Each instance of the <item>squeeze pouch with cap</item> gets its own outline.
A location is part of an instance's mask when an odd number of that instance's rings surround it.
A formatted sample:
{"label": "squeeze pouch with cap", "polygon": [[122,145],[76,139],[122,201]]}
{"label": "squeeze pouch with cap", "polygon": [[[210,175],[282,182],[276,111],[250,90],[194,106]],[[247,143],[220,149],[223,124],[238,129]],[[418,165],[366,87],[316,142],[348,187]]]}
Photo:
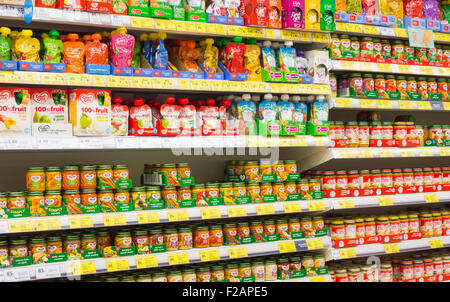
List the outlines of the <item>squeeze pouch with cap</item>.
{"label": "squeeze pouch with cap", "polygon": [[112,34],[111,41],[112,54],[111,61],[114,67],[132,67],[132,62],[133,50],[135,42],[134,36],[127,34],[127,30],[121,26],[113,36]]}

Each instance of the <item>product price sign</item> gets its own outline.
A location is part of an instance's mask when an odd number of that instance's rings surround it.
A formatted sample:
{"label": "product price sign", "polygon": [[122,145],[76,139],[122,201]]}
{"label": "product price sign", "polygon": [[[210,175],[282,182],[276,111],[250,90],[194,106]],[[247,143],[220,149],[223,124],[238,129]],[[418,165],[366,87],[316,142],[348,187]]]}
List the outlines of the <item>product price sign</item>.
{"label": "product price sign", "polygon": [[355,70],[359,69],[359,65],[358,62],[349,61],[345,61],[345,60],[340,62],[341,64],[341,68],[345,70],[351,70],[355,69]]}
{"label": "product price sign", "polygon": [[93,261],[83,261],[81,262],[77,262],[71,263],[71,265],[72,275],[77,276],[75,275],[95,274],[96,272],[95,262]]}
{"label": "product price sign", "polygon": [[127,224],[126,219],[124,214],[103,214],[103,218],[104,226],[110,226],[125,225]]}
{"label": "product price sign", "polygon": [[339,209],[344,209],[353,208],[355,207],[354,202],[352,199],[342,199],[338,200]]}
{"label": "product price sign", "polygon": [[300,31],[299,33],[300,37],[300,40],[306,42],[311,42],[311,38],[308,32],[304,32]]}
{"label": "product price sign", "polygon": [[400,109],[404,110],[413,109],[413,105],[411,101],[398,101],[398,105]]}
{"label": "product price sign", "polygon": [[176,30],[180,32],[183,32],[190,31],[190,23],[192,22],[178,21],[176,23]]}
{"label": "product price sign", "polygon": [[389,73],[392,72],[392,69],[390,64],[378,63],[380,64],[376,64],[378,71],[381,72]]}
{"label": "product price sign", "polygon": [[105,259],[107,272],[113,272],[118,271],[129,270],[129,263],[128,258],[119,258],[117,259],[107,259],[106,261]]}
{"label": "product price sign", "polygon": [[433,150],[429,149],[419,149],[419,156],[422,157],[429,157],[433,156]]}
{"label": "product price sign", "polygon": [[214,219],[221,218],[220,208],[213,207],[211,208],[201,208],[200,210],[202,219]]}
{"label": "product price sign", "polygon": [[358,152],[358,158],[373,158],[373,154],[371,150],[369,149],[359,149]]}
{"label": "product price sign", "polygon": [[214,91],[227,91],[229,86],[227,81],[223,81],[216,80],[212,81],[211,82],[211,90]]}
{"label": "product price sign", "polygon": [[217,34],[222,35],[227,35],[227,30],[225,25],[216,24],[215,26]]}
{"label": "product price sign", "polygon": [[[250,92],[263,92],[267,91],[266,84],[263,82],[254,82],[250,81],[246,84],[248,84],[248,88]],[[294,85],[289,85],[292,86],[296,86]]]}
{"label": "product price sign", "polygon": [[264,32],[262,28],[256,28],[250,27],[249,29],[248,27],[248,32],[249,36],[257,38],[263,38],[265,37]]}
{"label": "product price sign", "polygon": [[414,157],[416,156],[414,151],[412,150],[402,149],[400,150],[401,156],[402,157]]}
{"label": "product price sign", "polygon": [[347,22],[346,27],[347,31],[350,32],[362,33],[362,28],[360,24],[348,23]]}
{"label": "product price sign", "polygon": [[88,75],[76,74],[68,74],[66,75],[67,85],[70,86],[90,86],[91,84],[90,78]]}
{"label": "product price sign", "polygon": [[190,85],[192,90],[201,91],[210,91],[211,89],[210,85],[208,80],[190,80]]}
{"label": "product price sign", "polygon": [[309,278],[309,282],[327,282],[324,276],[320,276],[322,277],[313,277]]}
{"label": "product price sign", "polygon": [[[21,83],[23,80],[23,73],[19,72],[11,72],[10,74],[9,72],[10,82],[11,83]],[[64,79],[64,83],[62,84],[65,84],[65,76]],[[59,76],[63,76],[65,75],[61,75]]]}
{"label": "product price sign", "polygon": [[383,246],[386,254],[397,253],[399,253],[399,248],[397,243],[394,243],[390,244],[384,244]]}
{"label": "product price sign", "polygon": [[433,74],[433,68],[429,66],[419,66],[419,70],[420,74],[426,75],[427,76]]}
{"label": "product price sign", "polygon": [[155,28],[167,31],[176,31],[176,26],[174,21],[172,20],[158,19],[154,19]]}
{"label": "product price sign", "polygon": [[173,210],[167,211],[168,220],[171,222],[180,221],[184,221],[189,220],[189,217],[186,209],[181,209],[183,210]]}
{"label": "product price sign", "polygon": [[377,107],[377,108],[382,109],[391,109],[392,107],[391,101],[389,100],[378,99],[377,101],[376,99]]}
{"label": "product price sign", "polygon": [[450,109],[450,102],[442,102],[443,107],[445,111],[449,111]]}
{"label": "product price sign", "polygon": [[34,231],[35,229],[35,227],[33,219],[22,219],[24,220],[12,221],[8,221],[8,226],[9,232],[14,233],[19,232],[23,232]]}
{"label": "product price sign", "polygon": [[335,102],[336,106],[336,107],[341,108],[352,108],[352,103],[350,99],[346,98],[336,98]]}
{"label": "product price sign", "polygon": [[276,39],[275,31],[272,29],[266,29],[268,28],[264,29],[266,38],[269,39]]}
{"label": "product price sign", "polygon": [[172,79],[168,78],[152,78],[153,88],[158,89],[174,89]]}
{"label": "product price sign", "polygon": [[231,207],[227,207],[228,217],[240,217],[247,216],[246,209],[244,206],[229,206]]}
{"label": "product price sign", "polygon": [[339,252],[341,259],[355,258],[356,257],[356,253],[354,248],[342,248],[344,249],[339,249]]}
{"label": "product price sign", "polygon": [[136,267],[139,269],[155,267],[158,267],[157,257],[153,255],[148,255],[150,256],[135,256]]}
{"label": "product price sign", "polygon": [[313,238],[315,239],[307,239],[306,242],[308,250],[312,250],[323,249],[324,247],[324,245],[322,239],[318,238]]}
{"label": "product price sign", "polygon": [[311,33],[311,35],[313,42],[322,43],[329,43],[329,34],[319,33]]}
{"label": "product price sign", "polygon": [[236,36],[240,36],[241,28],[240,26],[231,25],[227,25],[228,35]]}
{"label": "product price sign", "polygon": [[371,99],[361,99],[359,100],[361,108],[376,108],[376,105],[375,100]]}
{"label": "product price sign", "polygon": [[188,79],[177,79],[178,84],[178,88],[182,90],[189,90],[190,88],[190,84]]}
{"label": "product price sign", "polygon": [[362,27],[363,33],[375,35],[379,35],[379,32],[377,27],[376,26],[366,25],[362,25]]}
{"label": "product price sign", "polygon": [[423,110],[432,110],[432,109],[431,105],[429,101],[416,101],[417,107],[418,109]]}
{"label": "product price sign", "polygon": [[159,216],[157,212],[150,211],[150,212],[137,213],[137,220],[139,224],[155,223],[159,223],[160,221]]}
{"label": "product price sign", "polygon": [[229,247],[228,250],[229,254],[229,258],[233,259],[236,258],[241,258],[248,257],[248,255],[247,248],[244,246],[238,246],[234,247]]}
{"label": "product price sign", "polygon": [[379,155],[381,158],[394,157],[395,155],[393,149],[389,149],[381,148],[383,149],[379,149]]}
{"label": "product price sign", "polygon": [[92,85],[98,87],[105,87],[105,77],[100,75],[92,75]]}
{"label": "product price sign", "polygon": [[355,158],[356,156],[354,150],[350,149],[340,149],[338,150],[339,154],[339,158]]}
{"label": "product price sign", "polygon": [[400,28],[394,28],[395,34],[397,37],[401,37],[406,38],[408,37],[408,31],[407,33],[406,29]]}
{"label": "product price sign", "polygon": [[313,200],[308,200],[307,202],[309,211],[323,211],[325,210],[325,206],[323,200],[319,200],[311,201]]}
{"label": "product price sign", "polygon": [[299,36],[297,31],[285,30],[281,30],[280,32],[283,40],[288,40],[297,41],[299,40]]}
{"label": "product price sign", "polygon": [[28,84],[38,84],[38,75],[36,73],[32,72],[24,72],[24,82]]}
{"label": "product price sign", "polygon": [[408,74],[412,73],[411,66],[407,65],[399,64],[398,66],[397,64],[398,72],[400,73],[404,73]]}
{"label": "product price sign", "polygon": [[283,205],[285,213],[297,213],[301,212],[301,206],[299,202],[284,202]]}
{"label": "product price sign", "polygon": [[295,242],[291,241],[287,242],[279,242],[278,244],[278,248],[280,253],[286,253],[295,252],[296,250]]}
{"label": "product price sign", "polygon": [[273,214],[275,213],[274,208],[272,204],[260,204],[255,206],[256,208],[257,215],[268,215]]}
{"label": "product price sign", "polygon": [[430,248],[441,248],[443,247],[443,243],[441,238],[432,238],[428,240],[429,242]]}
{"label": "product price sign", "polygon": [[182,264],[189,263],[188,253],[186,252],[183,252],[179,253],[172,253],[168,255],[168,259],[169,265],[177,265]]}
{"label": "product price sign", "polygon": [[336,22],[336,30],[341,32],[345,32],[346,30],[346,28],[345,23],[341,22]]}
{"label": "product price sign", "polygon": [[379,196],[378,199],[379,205],[382,206],[390,206],[394,205],[394,203],[392,197],[387,196],[385,197]]}
{"label": "product price sign", "polygon": [[198,22],[194,22],[195,26],[195,28],[194,26],[196,32],[201,33],[206,33],[207,31],[207,25],[206,23]]}
{"label": "product price sign", "polygon": [[41,84],[50,85],[65,85],[65,76],[61,74],[45,73],[44,72],[41,76]]}
{"label": "product price sign", "polygon": [[202,262],[209,261],[215,261],[220,260],[220,256],[219,251],[218,249],[213,249],[209,250],[199,251],[200,259]]}
{"label": "product price sign", "polygon": [[93,227],[93,221],[91,216],[73,216],[75,217],[69,216],[69,225],[70,229],[84,228],[88,228]]}
{"label": "product price sign", "polygon": [[0,71],[0,82],[4,83],[8,83],[12,82],[11,80],[11,76],[13,73],[14,72],[4,71]]}
{"label": "product price sign", "polygon": [[445,147],[443,148],[439,148],[439,152],[440,156],[450,156],[450,148],[445,148]]}
{"label": "product price sign", "polygon": [[61,229],[60,219],[58,218],[39,218],[41,219],[36,219],[36,229],[37,231],[41,231],[54,230]]}
{"label": "product price sign", "polygon": [[429,194],[424,194],[426,204],[427,203],[434,203],[439,202],[439,201],[438,197],[436,193],[427,193]]}

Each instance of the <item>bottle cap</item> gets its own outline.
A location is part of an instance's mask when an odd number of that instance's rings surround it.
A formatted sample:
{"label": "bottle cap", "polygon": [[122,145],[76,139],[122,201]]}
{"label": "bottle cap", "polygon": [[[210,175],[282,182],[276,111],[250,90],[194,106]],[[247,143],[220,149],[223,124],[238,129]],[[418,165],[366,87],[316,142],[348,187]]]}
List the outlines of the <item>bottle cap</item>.
{"label": "bottle cap", "polygon": [[167,97],[165,100],[167,104],[174,104],[175,102],[175,98],[173,97]]}
{"label": "bottle cap", "polygon": [[123,103],[123,99],[120,97],[114,97],[113,99],[113,103],[116,104],[121,104]]}
{"label": "bottle cap", "polygon": [[138,98],[134,100],[134,105],[137,106],[141,106],[145,103],[144,102],[143,98]]}

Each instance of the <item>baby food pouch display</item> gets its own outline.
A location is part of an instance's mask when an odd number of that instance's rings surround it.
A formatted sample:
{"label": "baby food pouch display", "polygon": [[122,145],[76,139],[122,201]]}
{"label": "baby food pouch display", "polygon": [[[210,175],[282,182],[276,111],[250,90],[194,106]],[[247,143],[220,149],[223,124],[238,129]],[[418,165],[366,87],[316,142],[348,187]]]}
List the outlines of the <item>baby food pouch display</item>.
{"label": "baby food pouch display", "polygon": [[297,53],[295,61],[296,63],[296,69],[298,73],[303,75],[306,74],[307,69],[308,65],[308,62],[306,58],[303,50],[297,50]]}
{"label": "baby food pouch display", "polygon": [[86,0],[58,0],[57,3],[57,8],[71,9],[78,10],[86,10]]}
{"label": "baby food pouch display", "polygon": [[112,13],[112,0],[86,0],[86,10],[89,11],[107,13]]}
{"label": "baby food pouch display", "polygon": [[206,0],[205,5],[205,12],[210,15],[226,16],[226,11],[223,0]]}
{"label": "baby food pouch display", "polygon": [[424,18],[423,15],[423,1],[421,0],[404,0],[404,15],[412,18]]}
{"label": "baby food pouch display", "polygon": [[197,125],[196,118],[196,108],[194,105],[190,104],[188,98],[182,98],[177,101],[177,103],[180,108],[179,120],[181,129],[182,129],[182,135],[194,135],[195,133],[195,129]]}
{"label": "baby food pouch display", "polygon": [[308,104],[308,110],[307,133],[309,135],[328,135],[329,133],[328,119],[329,111],[329,104],[325,99],[324,95],[317,96],[317,101],[312,102]]}
{"label": "baby food pouch display", "polygon": [[329,71],[331,68],[331,61],[327,51],[319,50],[311,50],[305,52],[305,57],[308,63],[307,71],[307,75],[313,77],[314,83],[319,84],[329,84]]}
{"label": "baby food pouch display", "polygon": [[268,27],[269,20],[268,17],[269,16],[268,9],[268,0],[241,0],[240,13],[242,18],[243,16],[245,25],[252,25],[264,27]]}
{"label": "baby food pouch display", "polygon": [[115,14],[119,14],[126,15],[127,13],[127,0],[112,0],[112,12]]}
{"label": "baby food pouch display", "polygon": [[186,0],[169,0],[168,2],[172,10],[173,19],[178,20],[185,20],[185,15],[186,13],[185,8],[186,4]]}
{"label": "baby food pouch display", "polygon": [[59,38],[59,32],[55,30],[50,30],[48,35],[49,36],[42,39],[43,49],[43,54],[42,56],[43,62],[48,63],[60,63],[61,61],[61,55],[63,51],[63,42],[57,38]]}
{"label": "baby food pouch display", "polygon": [[203,135],[221,135],[221,124],[219,118],[219,108],[215,104],[215,99],[207,99],[204,106],[199,107],[203,121],[202,124],[202,131]]}
{"label": "baby food pouch display", "polygon": [[304,20],[305,3],[304,0],[282,0],[282,12],[283,16],[282,21],[282,27],[285,28],[302,29],[305,27]]}
{"label": "baby food pouch display", "polygon": [[149,16],[149,1],[147,0],[129,0],[127,1],[128,11],[128,15],[141,16]]}
{"label": "baby food pouch display", "polygon": [[261,81],[261,70],[260,57],[261,51],[260,47],[256,45],[256,38],[250,38],[246,45],[246,51],[244,56],[244,60],[245,68],[247,75],[247,81]]}
{"label": "baby food pouch display", "polygon": [[282,26],[282,17],[281,13],[282,11],[282,7],[281,0],[267,0],[268,12],[268,27],[275,28],[281,28]]}
{"label": "baby food pouch display", "polygon": [[11,60],[11,40],[9,36],[11,32],[10,28],[5,27],[1,27],[0,30],[0,60]]}
{"label": "baby food pouch display", "polygon": [[103,136],[111,134],[111,102],[110,91],[106,90],[82,89],[69,90],[69,113],[70,122],[73,127],[73,134],[77,136]]}
{"label": "baby food pouch display", "polygon": [[224,0],[225,14],[226,16],[235,17],[241,17],[239,9],[240,9],[241,2],[238,0]]}
{"label": "baby food pouch display", "polygon": [[272,94],[265,94],[262,101],[258,102],[258,115],[257,119],[258,131],[258,135],[266,136],[269,135],[279,135],[281,132],[281,128],[277,120],[277,105],[273,98]]}
{"label": "baby food pouch display", "polygon": [[3,87],[0,90],[0,136],[14,136],[31,135],[31,117],[30,94],[29,90],[25,88]]}
{"label": "baby food pouch display", "polygon": [[20,54],[18,54],[17,50],[15,47],[15,43],[20,35],[18,31],[11,31],[10,35],[11,43],[11,59],[14,60],[18,60],[18,59],[20,56]]}
{"label": "baby food pouch display", "polygon": [[217,47],[213,46],[214,42],[214,40],[209,38],[203,41],[202,40],[204,46],[205,47],[201,48],[201,54],[198,60],[199,64],[202,66],[206,73],[207,72],[218,72],[220,71],[218,67],[218,51]]}
{"label": "baby food pouch display", "polygon": [[63,61],[66,65],[66,72],[71,73],[84,73],[85,71],[84,61],[85,53],[85,44],[79,40],[78,34],[72,33],[67,35],[68,40],[63,43]]}
{"label": "baby food pouch display", "polygon": [[277,70],[277,62],[275,50],[271,47],[272,45],[271,41],[265,41],[261,50],[262,56],[261,56],[263,64],[262,77],[262,81],[278,81],[278,82],[282,80],[283,76],[282,72]]}
{"label": "baby food pouch display", "polygon": [[52,88],[30,88],[31,109],[32,119],[33,123],[68,123],[68,98],[66,89]]}
{"label": "baby food pouch display", "polygon": [[185,15],[186,21],[202,22],[206,22],[207,21],[207,17],[205,11],[205,1],[203,0],[186,0],[185,9],[186,13]]}
{"label": "baby food pouch display", "polygon": [[280,68],[283,73],[283,80],[286,82],[298,82],[299,76],[297,72],[296,63],[296,50],[292,47],[294,42],[290,41],[286,41],[285,46],[280,48],[278,58]]}
{"label": "baby food pouch display", "polygon": [[294,96],[293,98],[292,96],[292,101],[294,104],[294,124],[298,127],[299,135],[303,135],[306,134],[307,113],[307,104],[304,102],[300,102],[300,97],[298,96]]}
{"label": "baby food pouch display", "polygon": [[173,16],[173,12],[168,2],[168,0],[149,0],[150,2],[150,16],[153,17],[163,18],[167,18],[171,19]]}
{"label": "baby food pouch display", "polygon": [[117,136],[126,136],[128,133],[129,109],[128,106],[123,104],[124,100],[120,97],[114,97],[111,109],[111,117],[112,135]]}
{"label": "baby food pouch display", "polygon": [[154,41],[154,47],[152,59],[152,64],[154,69],[165,70],[167,70],[168,58],[168,54],[164,41],[167,37],[166,33],[162,32],[158,32],[157,37]]}
{"label": "baby food pouch display", "polygon": [[362,15],[362,0],[347,0],[347,13],[352,14]]}
{"label": "baby food pouch display", "polygon": [[226,99],[222,99],[218,104],[219,108],[219,118],[223,131],[223,135],[236,135],[236,129],[237,127],[233,118],[232,120],[230,107],[232,102]]}
{"label": "baby food pouch display", "polygon": [[396,27],[403,27],[404,10],[403,1],[404,0],[379,0],[380,13],[382,14],[389,15],[394,15],[396,18]]}
{"label": "baby food pouch display", "polygon": [[[305,29],[314,30],[320,30],[320,21],[321,17],[320,12],[320,1],[318,0],[307,0],[309,1],[305,1]],[[352,0],[347,0],[350,1],[354,1]]]}
{"label": "baby food pouch display", "polygon": [[142,48],[140,41],[135,37],[135,42],[133,50],[132,63],[132,67],[135,68],[141,68],[140,56]]}
{"label": "baby food pouch display", "polygon": [[106,44],[99,41],[101,40],[101,34],[92,34],[91,37],[92,41],[87,42],[85,47],[86,55],[86,64],[107,65],[108,63],[108,48]]}
{"label": "baby food pouch display", "polygon": [[112,51],[111,61],[113,66],[118,67],[132,67],[132,59],[133,51],[135,40],[134,36],[130,34],[127,34],[127,30],[123,27],[119,27],[116,32],[111,37],[111,43],[110,47]]}
{"label": "baby food pouch display", "polygon": [[179,117],[181,109],[178,105],[174,105],[176,99],[172,97],[166,97],[166,104],[163,104],[160,109],[161,121],[161,126],[160,135],[176,135],[181,133]]}
{"label": "baby food pouch display", "polygon": [[154,128],[153,121],[152,109],[149,105],[145,104],[143,98],[138,98],[134,100],[133,105],[130,109],[129,118],[129,135],[136,135],[140,136],[145,135],[155,135],[156,133]]}
{"label": "baby food pouch display", "polygon": [[376,1],[374,0],[361,0],[362,4],[362,14],[372,16],[377,14]]}
{"label": "baby food pouch display", "polygon": [[336,30],[335,17],[336,12],[335,5],[335,0],[321,0],[320,3],[320,29],[324,31],[334,31]]}
{"label": "baby food pouch display", "polygon": [[56,8],[56,6],[57,0],[35,0],[35,6],[38,7]]}
{"label": "baby food pouch display", "polygon": [[236,110],[237,118],[239,121],[238,134],[245,135],[254,135],[257,133],[256,120],[255,122],[256,112],[256,106],[255,102],[251,101],[251,97],[249,94],[245,94],[242,96],[242,100],[238,101],[236,105]]}
{"label": "baby food pouch display", "polygon": [[200,51],[194,47],[196,47],[196,42],[192,40],[175,40],[170,42],[169,55],[170,62],[174,64],[177,69],[183,71],[198,72],[202,72],[196,60],[200,57]]}
{"label": "baby food pouch display", "polygon": [[293,103],[289,101],[289,96],[285,94],[281,96],[281,101],[277,101],[277,111],[278,121],[281,127],[281,135],[298,135],[298,128],[294,122],[294,113],[295,109]]}
{"label": "baby food pouch display", "polygon": [[226,66],[225,64],[226,69],[230,72],[240,73],[244,73],[245,69],[244,58],[246,50],[246,47],[244,43],[242,43],[242,37],[237,36],[233,38],[232,42],[229,42],[226,47],[227,57],[228,61]]}
{"label": "baby food pouch display", "polygon": [[18,57],[17,57],[19,61],[34,62],[40,62],[39,52],[40,50],[40,43],[38,39],[32,37],[33,33],[31,30],[22,30],[17,38],[15,42],[15,49],[17,53]]}

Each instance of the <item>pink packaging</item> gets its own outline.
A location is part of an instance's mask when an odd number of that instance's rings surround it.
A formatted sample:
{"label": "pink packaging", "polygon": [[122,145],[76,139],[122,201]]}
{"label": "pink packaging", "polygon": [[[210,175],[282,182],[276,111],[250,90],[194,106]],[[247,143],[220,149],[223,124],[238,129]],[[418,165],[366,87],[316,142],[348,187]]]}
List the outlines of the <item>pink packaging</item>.
{"label": "pink packaging", "polygon": [[111,48],[112,50],[111,61],[114,67],[132,67],[132,59],[133,51],[135,40],[134,36],[127,34],[126,28],[122,27],[117,29],[117,33],[113,34],[111,40]]}
{"label": "pink packaging", "polygon": [[303,29],[305,26],[304,19],[304,15],[305,5],[304,0],[283,0],[282,3],[282,13],[283,11],[282,26],[284,28],[288,28]]}

